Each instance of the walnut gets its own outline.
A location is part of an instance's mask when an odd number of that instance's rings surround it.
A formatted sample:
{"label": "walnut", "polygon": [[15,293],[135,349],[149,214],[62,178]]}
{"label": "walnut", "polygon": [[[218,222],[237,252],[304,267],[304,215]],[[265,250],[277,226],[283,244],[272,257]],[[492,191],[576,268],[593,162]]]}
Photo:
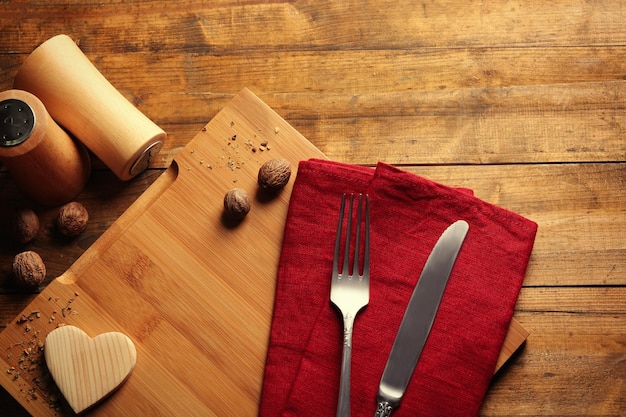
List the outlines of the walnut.
{"label": "walnut", "polygon": [[251,207],[250,202],[248,195],[246,191],[240,188],[233,188],[227,192],[224,198],[224,206],[226,214],[230,217],[234,219],[240,220],[244,218],[248,213]]}
{"label": "walnut", "polygon": [[60,233],[66,236],[71,237],[76,236],[82,232],[86,228],[89,218],[88,212],[82,204],[77,202],[70,202],[60,208],[57,218],[57,227]]}
{"label": "walnut", "polygon": [[39,219],[36,213],[31,209],[21,209],[16,213],[13,228],[14,234],[17,240],[21,243],[28,243],[37,235],[40,225]]}
{"label": "walnut", "polygon": [[276,158],[278,159],[272,159],[266,162],[260,167],[258,175],[258,182],[261,187],[269,191],[276,192],[283,189],[289,181],[291,174],[291,167],[289,162],[284,159]]}
{"label": "walnut", "polygon": [[33,251],[26,251],[16,255],[14,259],[12,269],[14,277],[20,286],[28,290],[37,290],[44,280],[46,275],[46,267],[40,255]]}

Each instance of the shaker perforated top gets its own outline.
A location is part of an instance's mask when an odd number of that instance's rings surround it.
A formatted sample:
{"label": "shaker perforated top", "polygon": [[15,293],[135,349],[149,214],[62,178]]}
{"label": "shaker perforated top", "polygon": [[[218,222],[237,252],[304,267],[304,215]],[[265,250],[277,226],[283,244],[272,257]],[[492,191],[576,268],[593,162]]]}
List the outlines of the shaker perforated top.
{"label": "shaker perforated top", "polygon": [[5,147],[17,146],[25,141],[32,133],[35,123],[35,115],[29,105],[20,100],[14,99],[8,99],[0,102],[0,146]]}

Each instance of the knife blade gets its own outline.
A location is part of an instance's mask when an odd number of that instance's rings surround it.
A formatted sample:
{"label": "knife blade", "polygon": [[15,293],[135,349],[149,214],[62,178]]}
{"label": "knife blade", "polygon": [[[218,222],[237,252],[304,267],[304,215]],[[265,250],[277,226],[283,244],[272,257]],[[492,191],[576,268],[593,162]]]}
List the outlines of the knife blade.
{"label": "knife blade", "polygon": [[394,409],[398,407],[413,373],[429,334],[433,323],[449,277],[469,227],[467,222],[459,220],[448,227],[442,234],[429,255],[409,302],[397,334],[380,381],[377,399],[377,409],[375,417],[389,417]]}

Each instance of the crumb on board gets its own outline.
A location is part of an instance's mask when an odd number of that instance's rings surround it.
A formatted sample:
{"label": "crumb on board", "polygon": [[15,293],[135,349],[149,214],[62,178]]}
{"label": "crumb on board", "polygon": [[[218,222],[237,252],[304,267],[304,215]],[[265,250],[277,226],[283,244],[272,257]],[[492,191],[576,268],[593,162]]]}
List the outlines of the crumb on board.
{"label": "crumb on board", "polygon": [[[14,383],[18,385],[19,391],[25,401],[44,401],[55,415],[61,415],[63,406],[61,400],[62,396],[45,365],[44,353],[45,343],[45,337],[51,329],[49,325],[55,328],[62,327],[66,323],[56,323],[57,308],[61,311],[64,317],[78,315],[77,311],[73,308],[79,292],[74,292],[74,296],[62,302],[59,297],[48,297],[47,301],[53,303],[53,307],[47,307],[44,314],[41,310],[35,310],[22,314],[16,319],[15,324],[23,329],[22,339],[6,347],[5,354],[8,366],[6,373]],[[48,320],[38,320],[45,316]]]}

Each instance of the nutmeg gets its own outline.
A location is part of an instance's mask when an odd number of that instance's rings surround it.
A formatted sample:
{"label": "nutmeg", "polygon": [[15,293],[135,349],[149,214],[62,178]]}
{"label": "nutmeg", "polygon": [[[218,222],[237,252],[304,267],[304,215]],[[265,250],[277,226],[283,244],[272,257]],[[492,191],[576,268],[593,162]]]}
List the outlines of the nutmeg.
{"label": "nutmeg", "polygon": [[261,187],[269,191],[276,192],[284,188],[289,181],[291,174],[291,168],[290,164],[287,160],[280,158],[272,159],[264,163],[260,168],[258,174],[258,182]]}
{"label": "nutmeg", "polygon": [[16,255],[13,262],[12,271],[18,285],[28,290],[36,290],[44,280],[46,275],[46,267],[40,255],[33,251],[26,251]]}
{"label": "nutmeg", "polygon": [[40,225],[39,219],[36,213],[31,209],[26,208],[20,210],[16,213],[13,225],[13,229],[15,237],[20,243],[28,243],[37,235]]}
{"label": "nutmeg", "polygon": [[89,218],[88,211],[81,203],[75,202],[70,202],[60,208],[57,218],[57,227],[60,233],[66,236],[71,237],[79,235],[86,228]]}
{"label": "nutmeg", "polygon": [[226,214],[230,217],[234,219],[240,220],[244,218],[248,213],[251,207],[250,202],[248,195],[246,191],[240,188],[233,188],[227,192],[224,198],[224,207]]}

